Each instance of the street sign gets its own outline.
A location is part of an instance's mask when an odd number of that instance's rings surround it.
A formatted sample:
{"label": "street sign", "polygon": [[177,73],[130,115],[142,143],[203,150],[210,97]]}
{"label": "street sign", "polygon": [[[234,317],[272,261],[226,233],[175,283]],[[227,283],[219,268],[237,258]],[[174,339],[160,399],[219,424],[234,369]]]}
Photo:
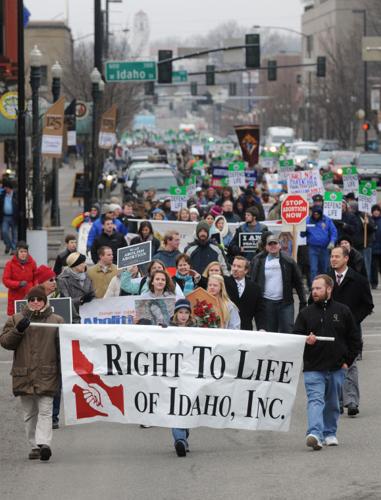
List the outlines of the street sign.
{"label": "street sign", "polygon": [[157,75],[156,63],[153,61],[136,61],[132,62],[124,61],[109,61],[105,63],[105,78],[107,82],[115,83],[116,82],[129,82],[156,81]]}
{"label": "street sign", "polygon": [[381,37],[362,37],[362,57],[363,61],[372,62],[377,62],[381,61]]}
{"label": "street sign", "polygon": [[297,194],[289,195],[284,199],[281,205],[281,217],[284,224],[293,225],[301,224],[307,217],[309,213],[309,205],[307,200],[301,195]]}
{"label": "street sign", "polygon": [[77,120],[78,119],[83,119],[87,117],[89,113],[89,104],[83,101],[76,101],[76,109],[75,111]]}
{"label": "street sign", "polygon": [[172,83],[176,83],[187,82],[188,80],[188,72],[185,70],[181,70],[179,71],[173,71],[172,74]]}

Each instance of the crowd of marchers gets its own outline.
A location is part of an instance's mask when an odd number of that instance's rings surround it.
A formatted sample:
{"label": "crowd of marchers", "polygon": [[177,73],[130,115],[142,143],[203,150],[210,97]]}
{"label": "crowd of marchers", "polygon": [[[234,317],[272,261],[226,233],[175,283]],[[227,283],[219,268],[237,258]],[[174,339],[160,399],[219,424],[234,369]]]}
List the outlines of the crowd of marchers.
{"label": "crowd of marchers", "polygon": [[[16,195],[10,183],[0,197],[0,216],[5,252],[12,254],[5,267],[2,279],[8,290],[8,318],[0,338],[1,346],[15,352],[12,370],[14,394],[21,399],[31,459],[50,460],[52,429],[59,428],[61,381],[59,362],[58,327],[40,328],[35,323],[62,323],[62,318],[54,313],[49,305],[50,297],[71,297],[73,322],[80,323],[80,306],[97,298],[136,295],[150,298],[173,297],[176,302],[171,324],[180,328],[197,325],[187,295],[200,286],[216,299],[221,315],[218,327],[233,330],[246,330],[301,334],[307,336],[304,360],[304,379],[308,402],[307,445],[315,450],[339,444],[336,434],[339,416],[347,409],[347,416],[354,417],[359,414],[360,400],[358,370],[362,349],[362,322],[373,310],[371,288],[377,288],[381,251],[381,207],[374,204],[371,217],[361,213],[353,196],[348,196],[343,203],[342,220],[333,221],[323,213],[323,197],[314,195],[305,231],[299,243],[297,260],[293,260],[290,234],[269,230],[264,220],[279,220],[282,195],[271,196],[264,184],[243,189],[199,187],[187,207],[173,213],[170,198],[156,201],[154,189],[147,189],[142,199],[113,200],[108,204],[94,204],[89,211],[79,214],[72,223],[77,229],[85,222],[91,224],[85,254],[77,251],[77,234],[68,234],[65,239],[65,248],[58,254],[53,267],[37,266],[25,242],[17,240],[17,210]],[[152,260],[147,264],[118,271],[116,265],[118,248],[152,241]],[[155,232],[151,220],[195,222],[194,237],[180,251],[180,233],[174,230],[161,233]],[[185,456],[189,447],[187,429],[172,429],[177,456]],[[258,248],[249,252],[240,246],[240,233],[260,233]],[[19,312],[15,312],[15,300],[25,299],[26,304]],[[334,337],[334,342],[322,342],[316,338]],[[228,224],[233,222],[239,224],[232,231]],[[299,302],[295,311],[295,296]]]}

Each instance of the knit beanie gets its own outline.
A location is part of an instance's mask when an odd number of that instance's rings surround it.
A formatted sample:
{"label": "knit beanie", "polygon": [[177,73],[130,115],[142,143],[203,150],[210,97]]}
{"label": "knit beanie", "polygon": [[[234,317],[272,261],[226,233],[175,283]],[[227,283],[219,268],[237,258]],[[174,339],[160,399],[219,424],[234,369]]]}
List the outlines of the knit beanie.
{"label": "knit beanie", "polygon": [[174,312],[176,312],[180,309],[184,308],[189,310],[190,312],[191,310],[191,305],[190,301],[184,298],[185,299],[180,299],[176,301],[174,309]]}
{"label": "knit beanie", "polygon": [[56,277],[56,273],[49,267],[44,265],[42,265],[37,268],[36,273],[36,279],[38,284],[41,284],[50,279]]}
{"label": "knit beanie", "polygon": [[198,237],[199,232],[202,230],[205,230],[209,235],[209,226],[207,222],[205,221],[201,221],[197,224],[196,229],[196,236]]}
{"label": "knit beanie", "polygon": [[66,260],[66,263],[69,268],[73,268],[81,264],[82,263],[86,262],[86,256],[78,252],[74,252],[70,254],[69,255]]}
{"label": "knit beanie", "polygon": [[36,287],[31,288],[28,293],[26,298],[27,298],[28,301],[32,298],[36,297],[42,299],[46,305],[47,301],[47,297],[43,287],[39,286],[34,286]]}

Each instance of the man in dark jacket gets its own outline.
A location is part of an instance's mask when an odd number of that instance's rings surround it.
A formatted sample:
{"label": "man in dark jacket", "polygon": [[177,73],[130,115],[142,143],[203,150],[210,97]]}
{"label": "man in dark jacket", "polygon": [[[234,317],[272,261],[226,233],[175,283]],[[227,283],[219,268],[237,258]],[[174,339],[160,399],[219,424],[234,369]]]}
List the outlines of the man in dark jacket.
{"label": "man in dark jacket", "polygon": [[271,235],[266,238],[266,245],[264,251],[256,255],[252,261],[252,265],[251,280],[258,284],[262,292],[265,308],[266,330],[273,332],[291,333],[294,323],[294,311],[293,288],[297,291],[300,303],[300,309],[306,305],[305,291],[303,286],[301,274],[296,262],[286,254],[280,251],[280,243],[277,236]]}
{"label": "man in dark jacket", "polygon": [[352,240],[356,230],[357,224],[355,216],[351,212],[349,207],[347,201],[343,200],[342,205],[342,215],[341,220],[333,220],[336,227],[338,235],[338,239],[345,238],[349,238]]}
{"label": "man in dark jacket", "polygon": [[206,221],[201,221],[197,224],[196,231],[196,239],[186,247],[184,253],[190,256],[191,268],[201,274],[210,262],[219,261],[225,275],[227,270],[227,266],[222,252],[218,246],[210,242],[209,235],[209,226]]}
{"label": "man in dark jacket", "polygon": [[[354,323],[353,317],[348,307],[332,299],[333,279],[326,275],[317,275],[312,284],[312,294],[313,304],[303,309],[297,317],[293,333],[307,336],[304,354],[304,381],[307,397],[307,406],[308,424],[306,444],[314,450],[320,450],[324,442],[328,446],[338,446],[338,441],[336,435],[340,410],[339,401],[346,370],[353,363],[361,349],[361,340]],[[318,340],[318,337],[332,337],[334,341],[326,341]]]}
{"label": "man in dark jacket", "polygon": [[[374,306],[369,284],[368,280],[348,266],[349,254],[347,249],[342,247],[337,247],[332,250],[330,259],[331,267],[329,274],[334,281],[334,287],[332,293],[333,299],[348,306],[354,318],[357,332],[361,339],[361,323],[373,310]],[[348,408],[348,415],[354,417],[359,413],[359,398],[360,400],[358,377],[358,372],[356,360],[355,359],[347,373],[343,389],[343,406]]]}
{"label": "man in dark jacket", "polygon": [[251,261],[255,255],[256,251],[245,251],[243,247],[241,246],[240,237],[241,234],[250,234],[256,235],[258,243],[261,234],[269,230],[266,226],[258,221],[257,223],[259,214],[257,208],[253,207],[250,207],[245,210],[245,222],[237,228],[233,237],[229,245],[228,252],[231,257],[233,257],[237,255],[241,255]]}
{"label": "man in dark jacket", "polygon": [[[49,460],[51,454],[53,398],[57,391],[60,383],[58,325],[64,322],[61,316],[54,314],[51,307],[47,305],[47,297],[42,287],[34,287],[29,290],[27,297],[27,304],[21,312],[13,315],[8,319],[0,336],[0,343],[5,349],[14,351],[12,371],[13,379],[13,394],[20,397],[23,411],[26,434],[31,448],[29,459]],[[37,323],[43,324],[40,328]],[[44,327],[44,323],[50,324]]]}
{"label": "man in dark jacket", "polygon": [[375,224],[376,230],[374,235],[374,239],[372,245],[372,250],[371,273],[371,283],[372,289],[377,289],[378,285],[378,275],[381,270],[381,208],[379,204],[372,206],[372,218]]}
{"label": "man in dark jacket", "polygon": [[113,263],[116,264],[117,262],[117,251],[119,248],[123,248],[127,246],[127,243],[123,235],[119,232],[115,231],[114,226],[114,220],[110,217],[105,217],[103,224],[103,230],[102,234],[95,239],[93,244],[91,248],[91,256],[95,265],[99,259],[98,251],[100,248],[105,246],[111,248],[113,253]]}
{"label": "man in dark jacket", "polygon": [[[352,200],[349,203],[351,210],[354,216],[354,220],[356,221],[356,229],[353,238],[353,245],[356,250],[360,251],[364,259],[368,278],[370,281],[371,273],[372,246],[376,230],[376,226],[373,219],[366,214],[358,211],[358,202]],[[364,236],[366,226],[366,240]]]}
{"label": "man in dark jacket", "polygon": [[247,276],[249,269],[249,264],[248,260],[241,256],[236,256],[233,261],[231,269],[231,276],[224,276],[226,290],[230,299],[238,307],[241,321],[241,330],[253,330],[253,318],[255,321],[257,330],[265,329],[266,325],[264,312],[265,312],[261,291],[258,285],[250,280]]}
{"label": "man in dark jacket", "polygon": [[63,269],[66,265],[66,260],[70,253],[75,252],[77,248],[77,243],[75,234],[67,234],[65,240],[66,248],[61,252],[57,255],[53,270],[57,277],[61,273]]}
{"label": "man in dark jacket", "polygon": [[2,236],[5,246],[5,253],[14,252],[16,249],[16,244],[18,236],[17,233],[18,216],[19,216],[18,212],[17,195],[14,191],[12,182],[7,179],[2,182],[4,190],[0,195],[0,221]]}
{"label": "man in dark jacket", "polygon": [[348,250],[349,254],[348,266],[365,277],[368,278],[367,272],[365,266],[365,262],[363,257],[361,253],[353,247],[352,239],[346,236],[342,236],[337,242],[337,245],[345,248]]}

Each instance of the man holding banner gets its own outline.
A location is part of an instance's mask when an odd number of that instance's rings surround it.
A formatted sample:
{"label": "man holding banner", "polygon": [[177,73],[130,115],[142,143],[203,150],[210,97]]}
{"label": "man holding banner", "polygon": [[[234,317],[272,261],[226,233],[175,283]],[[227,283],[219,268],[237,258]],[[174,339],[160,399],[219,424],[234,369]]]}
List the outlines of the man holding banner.
{"label": "man holding banner", "polygon": [[[350,310],[346,305],[332,300],[332,294],[334,283],[331,277],[327,275],[317,275],[312,284],[312,294],[313,304],[303,309],[297,317],[293,333],[301,335],[307,335],[304,356],[304,380],[307,397],[307,406],[308,424],[306,444],[314,450],[320,450],[324,444],[328,446],[338,446],[338,441],[336,435],[340,409],[339,400],[346,372],[361,351],[361,340],[357,330]],[[324,337],[332,337],[333,342],[317,340],[317,336]]]}

